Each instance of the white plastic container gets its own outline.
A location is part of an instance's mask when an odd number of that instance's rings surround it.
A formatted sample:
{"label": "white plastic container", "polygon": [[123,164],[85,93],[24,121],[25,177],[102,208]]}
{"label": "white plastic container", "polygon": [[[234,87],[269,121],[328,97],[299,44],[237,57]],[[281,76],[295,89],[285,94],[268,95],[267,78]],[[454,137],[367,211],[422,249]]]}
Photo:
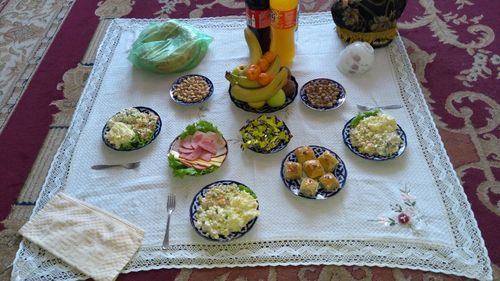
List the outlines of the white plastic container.
{"label": "white plastic container", "polygon": [[337,63],[337,68],[343,73],[347,75],[355,75],[364,73],[368,71],[372,67],[374,60],[374,49],[369,43],[365,42],[356,41],[345,48],[340,54],[339,59]]}

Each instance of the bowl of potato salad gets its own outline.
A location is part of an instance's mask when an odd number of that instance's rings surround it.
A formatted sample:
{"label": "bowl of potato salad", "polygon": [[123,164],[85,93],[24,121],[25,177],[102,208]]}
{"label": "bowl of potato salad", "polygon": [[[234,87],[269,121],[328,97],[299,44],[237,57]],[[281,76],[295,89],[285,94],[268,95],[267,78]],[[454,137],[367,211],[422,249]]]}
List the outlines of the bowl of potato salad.
{"label": "bowl of potato salad", "polygon": [[345,125],[342,133],[344,142],[353,153],[361,157],[369,160],[380,161],[394,159],[403,154],[407,144],[406,134],[393,117],[383,113],[378,110],[358,113],[360,114],[348,121]]}
{"label": "bowl of potato salad", "polygon": [[222,180],[210,184],[201,189],[195,196],[192,202],[190,210],[190,220],[196,232],[203,237],[210,240],[224,242],[239,238],[245,234],[252,228],[256,221],[259,214],[259,205],[256,195],[250,188],[243,184],[235,181],[227,180]]}
{"label": "bowl of potato salad", "polygon": [[158,114],[153,110],[149,108],[140,106],[123,109],[111,117],[106,123],[102,131],[102,138],[105,144],[113,150],[122,151],[130,151],[139,149],[151,143],[158,135],[161,129],[161,120]]}

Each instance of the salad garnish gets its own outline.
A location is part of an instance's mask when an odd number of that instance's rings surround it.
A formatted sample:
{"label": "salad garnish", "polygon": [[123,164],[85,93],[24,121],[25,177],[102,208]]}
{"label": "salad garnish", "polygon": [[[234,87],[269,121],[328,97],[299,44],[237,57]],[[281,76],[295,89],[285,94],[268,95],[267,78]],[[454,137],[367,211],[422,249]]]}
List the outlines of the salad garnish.
{"label": "salad garnish", "polygon": [[362,112],[358,113],[351,122],[351,127],[354,128],[358,125],[360,121],[368,117],[373,116],[377,116],[380,112],[380,110],[379,109],[375,109],[377,110]]}

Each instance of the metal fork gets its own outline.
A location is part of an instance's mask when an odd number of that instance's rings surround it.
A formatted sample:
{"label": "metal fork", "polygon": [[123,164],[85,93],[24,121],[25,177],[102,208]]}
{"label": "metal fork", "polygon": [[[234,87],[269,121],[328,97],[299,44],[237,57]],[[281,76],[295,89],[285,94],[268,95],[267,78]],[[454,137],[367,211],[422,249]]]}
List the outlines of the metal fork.
{"label": "metal fork", "polygon": [[123,167],[127,169],[133,169],[137,168],[140,164],[140,162],[132,162],[134,163],[116,164],[107,164],[95,165],[91,166],[91,168],[97,170],[113,167]]}
{"label": "metal fork", "polygon": [[401,105],[395,105],[377,106],[371,106],[373,107],[368,106],[360,105],[358,103],[357,108],[363,111],[370,111],[376,109],[398,109],[404,107]]}
{"label": "metal fork", "polygon": [[167,221],[165,234],[162,247],[163,250],[166,250],[169,245],[169,235],[170,219],[171,215],[175,209],[175,195],[173,194],[169,194],[167,200]]}

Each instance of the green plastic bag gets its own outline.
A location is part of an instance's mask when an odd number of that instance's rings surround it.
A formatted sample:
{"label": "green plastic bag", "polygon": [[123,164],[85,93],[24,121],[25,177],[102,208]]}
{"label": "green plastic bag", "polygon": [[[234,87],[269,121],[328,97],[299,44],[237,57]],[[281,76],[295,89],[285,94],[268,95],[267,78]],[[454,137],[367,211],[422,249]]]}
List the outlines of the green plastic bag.
{"label": "green plastic bag", "polygon": [[206,54],[209,44],[213,41],[212,37],[193,27],[175,20],[169,20],[165,22],[151,24],[141,32],[137,40],[133,43],[131,51],[128,58],[134,66],[147,70],[160,73],[182,72],[193,68],[199,64]]}

